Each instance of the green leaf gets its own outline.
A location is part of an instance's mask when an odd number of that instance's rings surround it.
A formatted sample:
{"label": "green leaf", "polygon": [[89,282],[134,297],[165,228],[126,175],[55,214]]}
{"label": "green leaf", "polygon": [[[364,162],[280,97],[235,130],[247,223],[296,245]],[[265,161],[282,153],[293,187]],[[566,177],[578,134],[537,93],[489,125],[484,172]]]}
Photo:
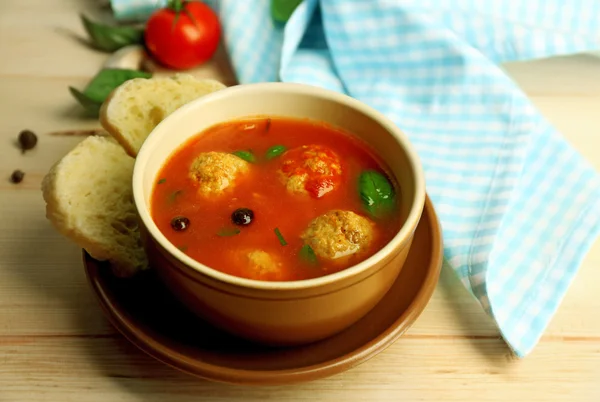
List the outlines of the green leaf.
{"label": "green leaf", "polygon": [[183,246],[178,246],[178,249],[183,252],[186,252],[188,248],[188,246],[186,245],[181,245]]}
{"label": "green leaf", "polygon": [[85,89],[84,92],[87,96],[98,101],[103,102],[113,90],[128,80],[135,78],[151,78],[151,73],[136,70],[122,69],[103,69],[95,76]]}
{"label": "green leaf", "polygon": [[283,23],[287,22],[290,17],[296,8],[303,0],[271,0],[271,13],[272,17],[276,22]]}
{"label": "green leaf", "polygon": [[169,195],[168,200],[169,204],[173,204],[176,201],[177,197],[183,193],[183,190],[179,190],[175,191]]}
{"label": "green leaf", "polygon": [[370,170],[362,172],[359,178],[359,190],[361,199],[364,207],[369,214],[376,218],[383,218],[393,211],[395,207],[395,193],[392,185],[386,177],[377,171]]}
{"label": "green leaf", "polygon": [[112,26],[92,21],[82,14],[81,19],[84,27],[88,34],[91,44],[96,48],[108,52],[112,52],[129,45],[134,44],[139,44],[143,43],[144,33],[143,27],[119,26]]}
{"label": "green leaf", "polygon": [[274,146],[269,148],[266,153],[266,160],[270,160],[279,156],[287,150],[286,146],[280,145],[276,145]]}
{"label": "green leaf", "polygon": [[301,259],[311,265],[316,265],[318,264],[318,260],[316,255],[314,251],[310,245],[304,245],[300,250],[299,255]]}
{"label": "green leaf", "polygon": [[83,92],[69,86],[70,92],[85,109],[94,116],[98,116],[101,105],[108,96],[114,89],[128,80],[135,78],[150,78],[151,74],[146,72],[134,70],[122,69],[103,69],[92,79]]}
{"label": "green leaf", "polygon": [[255,162],[255,158],[252,152],[251,151],[239,150],[241,151],[237,151],[233,152],[233,154],[251,163]]}
{"label": "green leaf", "polygon": [[286,246],[288,244],[285,240],[278,227],[274,229],[275,234],[277,237],[279,241],[282,246]]}
{"label": "green leaf", "polygon": [[241,232],[240,229],[236,228],[223,228],[216,234],[219,236],[223,237],[234,236],[240,233]]}
{"label": "green leaf", "polygon": [[166,182],[166,178],[161,178],[158,182],[158,184],[162,184]]}
{"label": "green leaf", "polygon": [[96,117],[99,115],[99,111],[102,104],[102,102],[99,102],[76,89],[72,87],[68,87],[70,92],[77,100],[89,114]]}

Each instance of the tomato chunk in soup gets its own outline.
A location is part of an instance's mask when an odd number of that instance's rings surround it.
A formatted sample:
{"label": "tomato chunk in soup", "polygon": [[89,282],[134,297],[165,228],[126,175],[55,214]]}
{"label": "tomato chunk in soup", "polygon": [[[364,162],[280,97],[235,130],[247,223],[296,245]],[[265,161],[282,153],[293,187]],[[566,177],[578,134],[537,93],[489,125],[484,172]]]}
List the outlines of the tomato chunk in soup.
{"label": "tomato chunk in soup", "polygon": [[[264,281],[293,281],[319,277],[343,270],[371,256],[389,242],[401,226],[397,205],[384,217],[372,215],[368,206],[376,200],[378,189],[362,188],[359,178],[363,171],[375,172],[395,190],[396,184],[384,165],[367,144],[353,135],[322,123],[282,117],[254,117],[216,125],[191,138],[171,155],[159,172],[152,194],[151,211],[155,223],[166,238],[183,252],[203,264],[227,274]],[[373,192],[375,200],[364,195]]]}

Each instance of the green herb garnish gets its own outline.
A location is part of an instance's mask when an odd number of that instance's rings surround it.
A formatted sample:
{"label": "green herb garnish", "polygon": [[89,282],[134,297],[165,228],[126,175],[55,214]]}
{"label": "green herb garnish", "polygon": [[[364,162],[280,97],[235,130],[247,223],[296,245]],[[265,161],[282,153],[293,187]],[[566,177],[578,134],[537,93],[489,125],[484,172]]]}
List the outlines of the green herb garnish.
{"label": "green herb garnish", "polygon": [[316,255],[314,251],[310,245],[304,245],[300,250],[299,255],[301,259],[311,265],[315,265],[318,264],[318,260]]}
{"label": "green herb garnish", "polygon": [[239,150],[241,151],[236,151],[232,153],[244,160],[249,161],[247,162],[253,163],[255,160],[255,158],[252,152],[251,151]]}
{"label": "green herb garnish", "polygon": [[287,22],[295,10],[298,5],[303,1],[301,0],[271,0],[271,15],[274,21],[281,24]]}
{"label": "green herb garnish", "polygon": [[70,92],[84,108],[89,115],[97,117],[99,114],[100,108],[103,102],[99,102],[87,95],[72,87],[68,87]]}
{"label": "green herb garnish", "polygon": [[153,74],[142,71],[128,69],[110,68],[100,70],[98,73],[87,86],[84,92],[89,96],[99,102],[103,102],[113,90],[128,80],[135,78],[150,78]]}
{"label": "green herb garnish", "polygon": [[223,237],[234,236],[240,233],[241,232],[240,229],[236,228],[223,228],[216,234],[219,236]]}
{"label": "green herb garnish", "polygon": [[120,85],[129,80],[135,78],[149,78],[153,75],[142,71],[125,69],[103,69],[94,77],[82,92],[72,87],[69,87],[70,92],[85,109],[92,115],[97,117],[102,104],[111,92]]}
{"label": "green herb garnish", "polygon": [[188,246],[186,245],[181,245],[183,246],[178,246],[178,249],[183,252],[186,252],[188,248]]}
{"label": "green herb garnish", "polygon": [[381,218],[387,216],[395,208],[395,195],[393,187],[389,180],[385,176],[378,172],[370,170],[362,172],[359,178],[359,190],[361,199],[364,207],[369,214],[376,218]]}
{"label": "green herb garnish", "polygon": [[176,201],[177,197],[183,193],[183,190],[178,190],[171,193],[168,198],[169,203],[173,203]]}
{"label": "green herb garnish", "polygon": [[280,228],[276,228],[275,227],[274,232],[277,237],[279,241],[282,246],[286,246],[287,244],[287,243],[284,238],[279,229]]}
{"label": "green herb garnish", "polygon": [[286,146],[280,145],[276,145],[269,148],[266,153],[266,159],[269,160],[279,156],[287,150]]}
{"label": "green herb garnish", "polygon": [[166,182],[166,178],[161,178],[158,182],[158,184],[162,184]]}
{"label": "green herb garnish", "polygon": [[84,15],[80,15],[84,27],[89,37],[92,46],[100,50],[108,52],[113,52],[123,47],[134,44],[139,44],[143,43],[143,38],[144,32],[143,27],[121,26],[112,26],[92,21]]}

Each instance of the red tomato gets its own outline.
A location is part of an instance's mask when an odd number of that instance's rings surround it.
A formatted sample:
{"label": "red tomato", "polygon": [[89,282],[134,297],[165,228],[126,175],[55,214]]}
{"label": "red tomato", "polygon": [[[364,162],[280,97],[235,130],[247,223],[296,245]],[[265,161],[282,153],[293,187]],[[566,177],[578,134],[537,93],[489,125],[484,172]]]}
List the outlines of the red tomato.
{"label": "red tomato", "polygon": [[168,6],[158,10],[151,15],[147,22],[145,30],[145,40],[146,46],[153,57],[162,64],[173,69],[189,69],[209,60],[215,52],[218,46],[220,38],[220,24],[217,16],[208,5],[197,1],[171,0]]}

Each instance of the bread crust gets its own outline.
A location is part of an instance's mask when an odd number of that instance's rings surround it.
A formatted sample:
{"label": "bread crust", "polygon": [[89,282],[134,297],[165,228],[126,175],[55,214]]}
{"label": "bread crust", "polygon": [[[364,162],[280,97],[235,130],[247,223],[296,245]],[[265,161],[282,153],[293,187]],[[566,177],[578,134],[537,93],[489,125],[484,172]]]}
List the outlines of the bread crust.
{"label": "bread crust", "polygon": [[[144,141],[157,124],[177,109],[193,100],[213,92],[226,88],[224,84],[212,79],[200,79],[186,73],[179,73],[169,77],[135,78],[127,81],[112,91],[102,105],[100,111],[100,123],[107,132],[117,140],[130,156],[136,157]],[[122,121],[126,112],[127,121]],[[129,110],[134,109],[135,113]]]}
{"label": "bread crust", "polygon": [[[194,99],[227,87],[218,81],[207,79],[199,79],[187,74],[176,74],[170,77],[138,78],[127,81],[111,92],[101,107],[99,116],[100,124],[111,135],[88,137],[52,166],[42,182],[42,191],[46,206],[46,215],[57,231],[85,250],[94,258],[101,261],[109,261],[113,273],[120,277],[131,277],[141,270],[148,268],[148,261],[143,248],[137,221],[137,212],[134,205],[131,182],[135,158],[143,142],[157,124],[175,110]],[[165,90],[159,96],[157,87]],[[131,107],[137,112],[132,116]]]}
{"label": "bread crust", "polygon": [[[131,186],[126,185],[130,182],[133,171],[134,159],[127,155],[117,143],[109,137],[87,137],[52,167],[42,182],[42,192],[46,205],[46,215],[57,231],[85,250],[94,258],[101,261],[109,261],[114,275],[121,277],[130,277],[149,266],[141,241]],[[106,181],[106,173],[110,173],[110,179]],[[103,177],[93,176],[99,174]]]}
{"label": "bread crust", "polygon": [[128,155],[135,158],[137,154],[135,150],[128,141],[124,138],[119,129],[119,128],[112,123],[108,116],[108,110],[109,106],[117,94],[120,87],[118,87],[112,91],[103,103],[100,109],[99,116],[99,120],[102,127],[121,145]]}

